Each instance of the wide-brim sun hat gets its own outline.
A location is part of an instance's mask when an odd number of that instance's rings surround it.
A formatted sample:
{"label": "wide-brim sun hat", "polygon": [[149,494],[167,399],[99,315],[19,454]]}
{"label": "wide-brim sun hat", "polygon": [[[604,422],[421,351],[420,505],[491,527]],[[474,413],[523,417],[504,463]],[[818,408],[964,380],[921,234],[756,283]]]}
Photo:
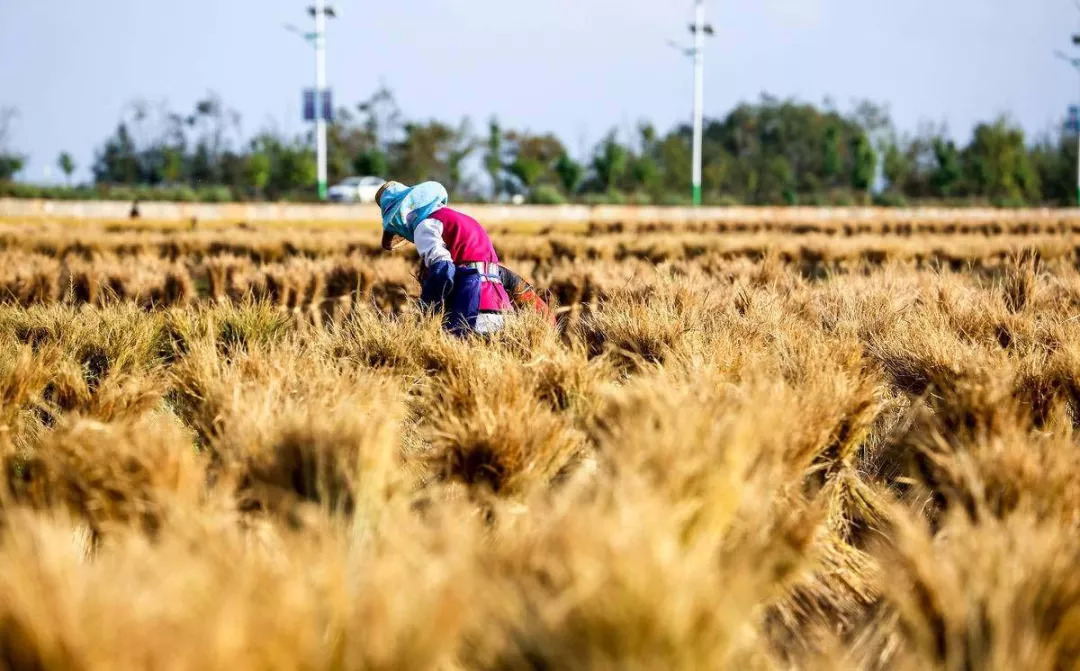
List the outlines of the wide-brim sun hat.
{"label": "wide-brim sun hat", "polygon": [[412,242],[416,226],[440,208],[448,205],[449,197],[444,186],[436,182],[425,182],[412,187],[393,181],[386,183],[376,194],[382,217],[383,230],[382,247],[390,252],[408,242]]}
{"label": "wide-brim sun hat", "polygon": [[[385,251],[394,251],[408,244],[408,241],[403,237],[391,231],[384,230],[381,245]],[[380,209],[382,214],[382,199],[388,188],[398,188],[404,186],[397,182],[387,181],[380,188],[377,192],[375,198],[375,203]]]}

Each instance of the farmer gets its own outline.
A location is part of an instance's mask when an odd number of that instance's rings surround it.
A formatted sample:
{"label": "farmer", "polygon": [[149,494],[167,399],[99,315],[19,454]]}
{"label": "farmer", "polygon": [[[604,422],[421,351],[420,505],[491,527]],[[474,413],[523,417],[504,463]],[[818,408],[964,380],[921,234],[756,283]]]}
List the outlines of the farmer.
{"label": "farmer", "polygon": [[426,182],[410,188],[396,182],[387,182],[375,196],[382,213],[383,229],[382,247],[389,252],[411,241],[416,245],[420,257],[422,282],[421,305],[424,309],[443,310],[446,329],[458,336],[470,333],[489,334],[503,329],[506,313],[515,306],[504,286],[504,277],[513,278],[516,289],[537,310],[543,302],[528,285],[517,276],[502,268],[489,236],[476,220],[447,206],[449,198],[444,187],[436,182]]}

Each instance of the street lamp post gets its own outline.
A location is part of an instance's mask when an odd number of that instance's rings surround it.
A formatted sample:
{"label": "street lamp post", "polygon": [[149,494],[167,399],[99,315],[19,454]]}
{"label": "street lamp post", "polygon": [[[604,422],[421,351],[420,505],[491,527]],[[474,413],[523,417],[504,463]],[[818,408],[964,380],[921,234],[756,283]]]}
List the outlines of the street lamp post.
{"label": "street lamp post", "polygon": [[297,34],[314,47],[316,60],[316,85],[313,95],[314,119],[316,126],[317,173],[317,186],[319,200],[327,200],[327,157],[328,153],[327,138],[328,108],[330,101],[327,86],[326,61],[326,18],[336,18],[336,11],[323,0],[314,0],[314,5],[308,8],[309,15],[313,17],[315,25],[314,33],[305,33],[291,25],[285,25],[286,29]]}
{"label": "street lamp post", "polygon": [[714,34],[713,27],[706,22],[705,0],[695,0],[695,22],[689,27],[693,37],[693,47],[684,48],[673,42],[668,43],[693,59],[694,67],[693,139],[692,177],[692,197],[695,206],[700,206],[702,201],[702,160],[704,101],[704,54],[705,38]]}
{"label": "street lamp post", "polygon": [[315,21],[314,44],[316,56],[316,132],[318,175],[318,196],[320,200],[327,200],[327,120],[324,113],[323,99],[326,89],[326,61],[325,38],[327,10],[325,0],[315,0],[315,4],[311,9]]}
{"label": "street lamp post", "polygon": [[700,206],[702,201],[702,154],[703,132],[704,88],[704,42],[707,26],[705,22],[705,9],[704,0],[696,0],[695,22],[692,30],[694,37],[693,58],[694,64],[693,155],[692,186],[692,193],[694,206]]}

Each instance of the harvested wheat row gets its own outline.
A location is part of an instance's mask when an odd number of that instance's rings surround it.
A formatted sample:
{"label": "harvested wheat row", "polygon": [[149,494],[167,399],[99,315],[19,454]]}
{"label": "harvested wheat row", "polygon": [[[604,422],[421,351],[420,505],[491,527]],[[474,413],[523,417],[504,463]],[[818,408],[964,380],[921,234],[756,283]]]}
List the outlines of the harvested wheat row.
{"label": "harvested wheat row", "polygon": [[130,231],[109,242],[7,244],[0,283],[0,666],[14,668],[441,668],[1063,669],[1080,667],[1080,275],[1070,237],[751,236],[649,233],[505,238],[511,257],[566,307],[558,330],[527,314],[492,339],[455,340],[415,309],[412,259],[326,245],[324,254],[299,231],[292,252],[257,254],[216,231],[169,254]]}

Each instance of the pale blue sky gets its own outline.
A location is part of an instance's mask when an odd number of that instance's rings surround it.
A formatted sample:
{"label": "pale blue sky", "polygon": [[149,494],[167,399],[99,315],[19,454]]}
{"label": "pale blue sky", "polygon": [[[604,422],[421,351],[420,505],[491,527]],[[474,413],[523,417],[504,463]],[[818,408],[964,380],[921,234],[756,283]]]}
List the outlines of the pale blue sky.
{"label": "pale blue sky", "polygon": [[[342,17],[330,25],[329,75],[339,103],[359,101],[383,81],[395,91],[406,117],[454,120],[469,114],[478,128],[493,113],[509,126],[558,133],[575,152],[594,143],[609,127],[631,128],[639,118],[650,118],[663,130],[690,116],[690,62],[666,45],[668,38],[687,39],[692,0],[336,0]],[[1080,96],[1080,77],[1051,55],[1080,25],[1080,12],[1067,0],[707,0],[717,32],[708,49],[707,114],[717,116],[764,91],[818,103],[829,95],[843,109],[858,97],[888,103],[900,128],[913,131],[921,119],[945,123],[963,140],[975,122],[1008,112],[1031,132],[1042,132],[1062,117],[1068,103]],[[314,79],[312,50],[281,27],[287,22],[309,27],[303,0],[0,0],[0,104],[21,110],[8,144],[32,159],[22,178],[42,182],[62,149],[74,152],[85,179],[95,151],[131,100],[141,98],[185,110],[211,89],[243,114],[246,134],[268,127],[299,133],[300,91]]]}

